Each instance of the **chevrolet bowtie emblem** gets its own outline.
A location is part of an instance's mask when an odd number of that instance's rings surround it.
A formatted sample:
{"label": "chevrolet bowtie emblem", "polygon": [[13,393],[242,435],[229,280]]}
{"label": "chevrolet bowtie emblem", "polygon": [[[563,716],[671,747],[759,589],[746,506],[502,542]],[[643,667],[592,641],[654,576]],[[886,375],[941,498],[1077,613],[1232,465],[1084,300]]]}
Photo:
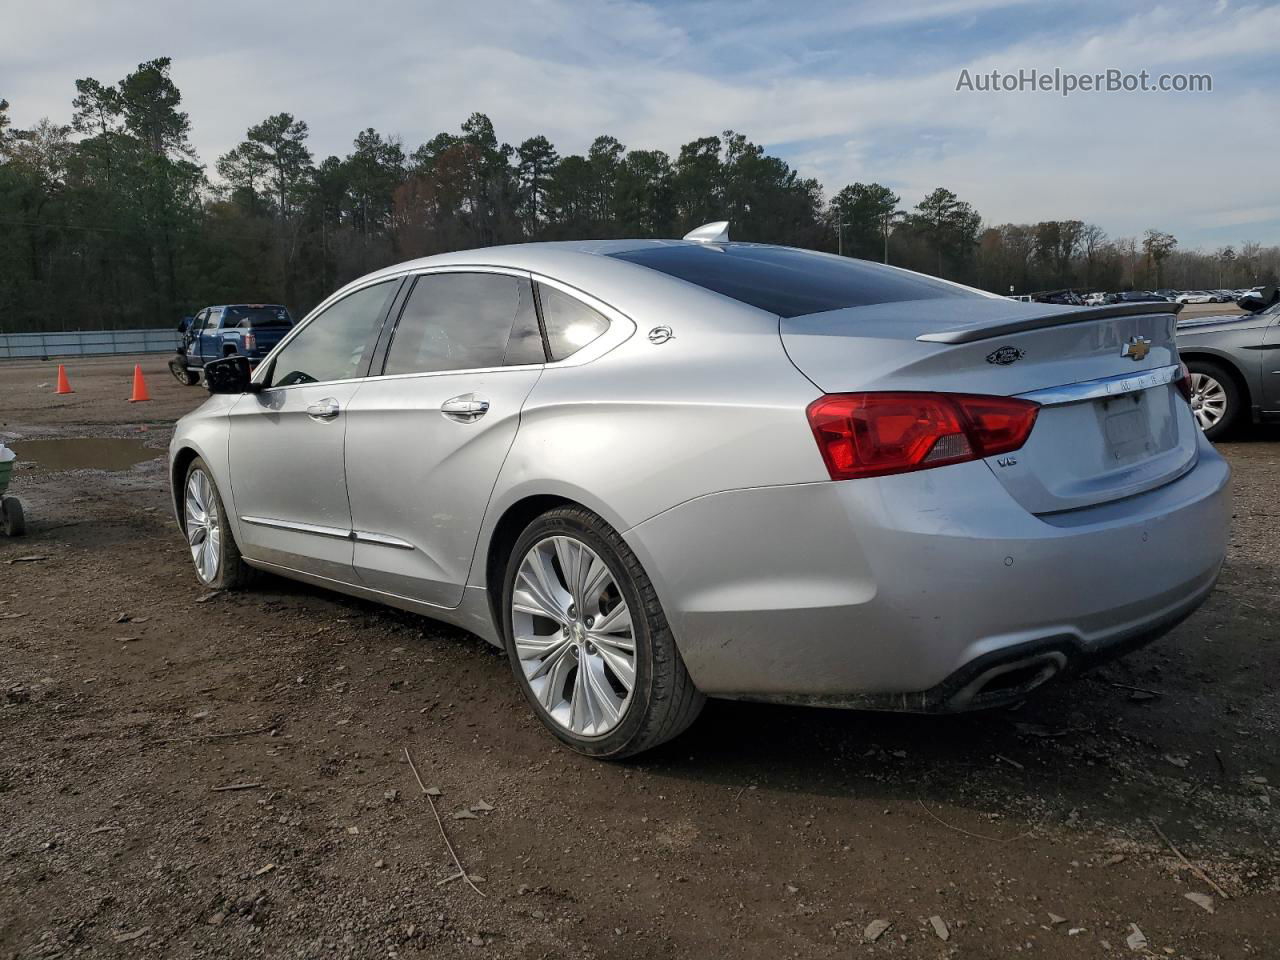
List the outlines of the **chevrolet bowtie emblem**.
{"label": "chevrolet bowtie emblem", "polygon": [[1121,351],[1122,356],[1130,358],[1136,362],[1145,359],[1151,348],[1151,340],[1143,337],[1135,336],[1130,338]]}

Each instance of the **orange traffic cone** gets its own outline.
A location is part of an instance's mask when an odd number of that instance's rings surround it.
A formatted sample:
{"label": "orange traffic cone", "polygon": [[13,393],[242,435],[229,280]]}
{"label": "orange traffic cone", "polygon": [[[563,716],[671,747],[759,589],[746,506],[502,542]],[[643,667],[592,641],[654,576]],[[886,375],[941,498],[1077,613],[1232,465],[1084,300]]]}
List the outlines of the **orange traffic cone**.
{"label": "orange traffic cone", "polygon": [[150,401],[151,398],[147,389],[140,364],[135,364],[132,394],[128,401],[132,403],[135,402]]}
{"label": "orange traffic cone", "polygon": [[64,364],[59,364],[57,372],[57,384],[55,394],[70,394],[74,392],[70,386]]}

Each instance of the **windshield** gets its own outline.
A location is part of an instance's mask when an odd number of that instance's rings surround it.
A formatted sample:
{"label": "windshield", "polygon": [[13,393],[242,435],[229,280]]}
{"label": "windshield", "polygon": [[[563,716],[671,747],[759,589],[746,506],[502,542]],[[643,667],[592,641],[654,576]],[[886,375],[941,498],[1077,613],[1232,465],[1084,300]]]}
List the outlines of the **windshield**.
{"label": "windshield", "polygon": [[870,262],[781,247],[747,244],[659,244],[609,255],[697,285],[724,296],[786,318],[866,305],[944,298],[981,297],[980,293],[943,281]]}
{"label": "windshield", "polygon": [[239,305],[225,308],[223,327],[292,326],[292,320],[286,308],[278,305]]}

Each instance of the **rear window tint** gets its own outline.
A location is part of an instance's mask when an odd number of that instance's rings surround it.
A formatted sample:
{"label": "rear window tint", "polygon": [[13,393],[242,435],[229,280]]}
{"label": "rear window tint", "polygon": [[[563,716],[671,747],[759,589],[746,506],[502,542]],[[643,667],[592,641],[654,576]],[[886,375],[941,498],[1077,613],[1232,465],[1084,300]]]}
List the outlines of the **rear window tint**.
{"label": "rear window tint", "polygon": [[271,305],[269,306],[232,306],[225,308],[223,327],[231,327],[292,326],[292,320],[284,306]]}
{"label": "rear window tint", "polygon": [[625,260],[689,282],[735,300],[786,318],[858,306],[949,297],[975,297],[979,294],[930,278],[859,260],[832,257],[789,248],[743,244],[682,244],[652,246],[610,254],[617,259]]}

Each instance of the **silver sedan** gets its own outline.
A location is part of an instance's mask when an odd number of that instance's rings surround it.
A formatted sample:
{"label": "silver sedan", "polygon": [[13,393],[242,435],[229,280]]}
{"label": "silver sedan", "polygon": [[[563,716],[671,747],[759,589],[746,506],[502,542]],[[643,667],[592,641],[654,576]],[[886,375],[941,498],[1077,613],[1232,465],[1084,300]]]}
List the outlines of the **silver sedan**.
{"label": "silver sedan", "polygon": [[211,400],[179,423],[169,452],[175,509],[202,584],[231,589],[260,569],[455,623],[504,648],[530,706],[556,738],[587,755],[618,758],[650,748],[684,731],[709,697],[936,713],[995,706],[1156,638],[1194,610],[1211,590],[1224,557],[1229,513],[1228,468],[1195,426],[1168,304],[1138,303],[1085,308],[1022,303],[898,269],[798,249],[730,242],[721,223],[677,241],[599,241],[484,248],[408,262],[355,280],[317,307],[252,371],[243,357],[213,362],[205,369]]}

